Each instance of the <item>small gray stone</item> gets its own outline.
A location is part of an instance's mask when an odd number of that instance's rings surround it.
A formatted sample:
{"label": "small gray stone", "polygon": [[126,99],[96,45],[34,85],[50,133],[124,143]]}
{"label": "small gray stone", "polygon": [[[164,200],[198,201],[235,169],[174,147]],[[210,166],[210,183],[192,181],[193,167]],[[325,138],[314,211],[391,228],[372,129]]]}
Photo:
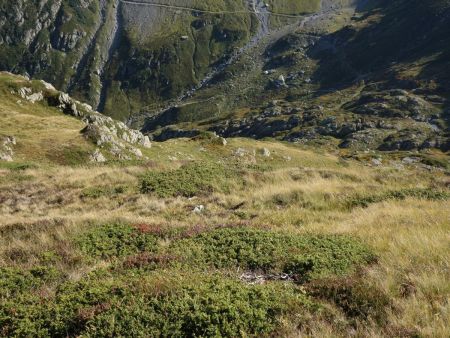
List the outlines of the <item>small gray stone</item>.
{"label": "small gray stone", "polygon": [[103,154],[101,153],[99,149],[96,149],[92,155],[90,157],[91,162],[102,163],[103,163],[107,161]]}
{"label": "small gray stone", "polygon": [[270,157],[271,155],[271,153],[269,149],[265,148],[261,149],[261,152],[262,156],[266,157]]}

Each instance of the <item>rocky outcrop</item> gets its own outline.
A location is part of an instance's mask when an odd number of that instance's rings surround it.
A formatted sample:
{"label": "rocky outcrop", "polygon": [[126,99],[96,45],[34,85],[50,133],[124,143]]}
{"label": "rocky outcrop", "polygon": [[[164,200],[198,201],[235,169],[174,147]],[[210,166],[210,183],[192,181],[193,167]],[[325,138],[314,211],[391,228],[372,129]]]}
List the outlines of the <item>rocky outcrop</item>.
{"label": "rocky outcrop", "polygon": [[[107,161],[108,157],[116,158],[121,160],[144,159],[144,156],[140,148],[151,148],[152,145],[148,136],[144,135],[139,131],[128,128],[123,122],[116,121],[93,110],[91,106],[74,99],[66,93],[57,91],[48,83],[40,81],[26,81],[24,86],[19,89],[15,94],[33,104],[40,104],[41,101],[51,107],[55,107],[65,114],[69,115],[78,119],[85,123],[85,127],[80,131],[84,136],[98,147],[96,151],[91,155],[91,161],[100,163]],[[12,158],[12,151],[10,145],[13,144],[14,139],[5,138],[0,149],[0,154],[6,154],[3,157],[8,160]]]}
{"label": "rocky outcrop", "polygon": [[18,94],[24,99],[25,99],[30,102],[33,103],[42,101],[44,98],[42,91],[38,92],[33,92],[32,88],[26,87],[24,87],[18,90]]}
{"label": "rocky outcrop", "polygon": [[13,146],[17,145],[16,144],[16,140],[15,137],[11,136],[0,136],[0,161],[12,162],[14,154],[13,150]]}
{"label": "rocky outcrop", "polygon": [[91,162],[99,163],[103,163],[107,161],[107,160],[104,155],[103,155],[99,149],[97,149],[91,154],[90,159]]}
{"label": "rocky outcrop", "polygon": [[369,115],[392,118],[404,118],[408,117],[418,121],[425,121],[438,111],[433,105],[421,97],[402,89],[394,89],[386,91],[364,93],[356,100],[348,103],[343,106],[344,109],[363,115]]}

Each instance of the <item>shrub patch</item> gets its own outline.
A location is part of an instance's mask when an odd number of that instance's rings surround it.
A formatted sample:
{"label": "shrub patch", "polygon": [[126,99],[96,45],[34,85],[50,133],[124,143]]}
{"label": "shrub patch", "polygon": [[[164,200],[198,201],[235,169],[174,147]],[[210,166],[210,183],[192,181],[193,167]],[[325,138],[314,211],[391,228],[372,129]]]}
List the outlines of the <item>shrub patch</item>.
{"label": "shrub patch", "polygon": [[141,180],[141,185],[140,189],[142,193],[152,193],[162,198],[181,196],[189,197],[214,191],[228,191],[231,182],[237,175],[231,170],[226,169],[223,165],[206,163],[190,163],[177,169],[163,172],[151,171],[144,175]]}
{"label": "shrub patch", "polygon": [[372,262],[375,258],[368,248],[355,239],[346,236],[332,235],[298,235],[274,232],[250,228],[223,228],[203,233],[194,237],[173,242],[169,250],[173,254],[183,257],[187,263],[197,266],[205,265],[220,268],[240,267],[244,269],[257,270],[274,273],[286,273],[294,275],[298,281],[302,281],[334,274],[342,275],[352,270],[355,266]]}

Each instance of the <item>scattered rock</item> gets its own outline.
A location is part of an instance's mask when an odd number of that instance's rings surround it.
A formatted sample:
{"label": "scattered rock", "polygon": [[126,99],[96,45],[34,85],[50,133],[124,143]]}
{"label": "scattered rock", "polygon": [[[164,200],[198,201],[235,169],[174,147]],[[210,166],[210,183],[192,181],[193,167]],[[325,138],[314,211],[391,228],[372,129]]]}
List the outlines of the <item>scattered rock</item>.
{"label": "scattered rock", "polygon": [[286,83],[286,81],[284,75],[280,75],[277,79],[273,80],[271,80],[271,87],[277,89],[284,88],[288,87]]}
{"label": "scattered rock", "polygon": [[284,273],[276,274],[261,274],[253,272],[245,272],[240,276],[240,280],[249,284],[263,284],[267,281],[275,281],[273,280],[282,281],[294,281],[294,276],[289,274]]}
{"label": "scattered rock", "polygon": [[42,101],[44,98],[42,92],[37,92],[39,93],[34,93],[26,97],[26,98],[29,102],[34,103]]}
{"label": "scattered rock", "polygon": [[139,158],[143,157],[142,151],[140,149],[132,147],[132,148],[129,149],[129,151],[137,157]]}
{"label": "scattered rock", "polygon": [[261,149],[261,152],[262,156],[266,157],[270,157],[271,155],[271,153],[269,149],[265,148]]}
{"label": "scattered rock", "polygon": [[236,156],[241,157],[245,156],[247,154],[247,150],[243,148],[239,148],[235,150],[233,154]]}
{"label": "scattered rock", "polygon": [[91,154],[90,158],[91,162],[102,163],[106,162],[107,161],[103,154],[101,153],[99,149],[97,149]]}
{"label": "scattered rock", "polygon": [[228,143],[226,139],[222,137],[219,137],[219,142],[224,146],[226,146]]}
{"label": "scattered rock", "polygon": [[33,92],[32,88],[26,87],[24,87],[18,90],[18,94],[24,99],[34,104],[35,103],[44,100],[44,97],[42,92],[33,93]]}
{"label": "scattered rock", "polygon": [[13,150],[13,146],[16,145],[16,140],[14,137],[10,136],[2,136],[4,137],[0,137],[0,161],[12,162],[14,154]]}
{"label": "scattered rock", "polygon": [[193,212],[199,214],[204,212],[205,208],[205,206],[203,205],[197,205],[199,206],[195,206],[195,209],[194,207]]}
{"label": "scattered rock", "polygon": [[402,163],[405,164],[409,165],[412,164],[420,162],[420,159],[412,157],[406,157],[402,159]]}
{"label": "scattered rock", "polygon": [[382,164],[382,160],[380,159],[375,159],[375,158],[371,160],[371,164],[374,166],[381,166]]}
{"label": "scattered rock", "polygon": [[141,141],[141,145],[145,148],[151,148],[152,146],[152,145],[148,136],[143,136],[142,140]]}
{"label": "scattered rock", "polygon": [[56,91],[55,87],[51,84],[47,82],[43,81],[45,80],[40,80],[40,81],[44,86],[47,90],[49,90]]}
{"label": "scattered rock", "polygon": [[145,148],[151,148],[152,145],[148,136],[143,135],[140,131],[129,129],[124,123],[116,121],[109,117],[94,112],[81,119],[88,125],[82,130],[82,134],[98,146],[108,149],[112,155],[122,160],[130,160],[134,157],[139,158],[143,157],[142,151],[134,146],[141,146]]}

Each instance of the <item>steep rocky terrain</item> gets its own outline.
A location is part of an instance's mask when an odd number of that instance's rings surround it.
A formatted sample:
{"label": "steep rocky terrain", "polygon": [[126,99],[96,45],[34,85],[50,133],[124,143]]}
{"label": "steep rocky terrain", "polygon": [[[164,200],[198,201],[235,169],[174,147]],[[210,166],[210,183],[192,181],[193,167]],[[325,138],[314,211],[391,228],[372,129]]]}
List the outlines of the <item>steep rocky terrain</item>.
{"label": "steep rocky terrain", "polygon": [[[257,138],[272,137],[288,141],[312,144],[332,144],[346,149],[413,150],[435,148],[445,152],[449,150],[449,86],[448,70],[450,66],[448,55],[450,18],[448,1],[394,1],[373,1],[370,6],[357,7],[357,11],[343,9],[326,11],[321,14],[309,16],[279,34],[275,34],[254,51],[245,55],[217,76],[214,82],[178,104],[178,106],[156,114],[149,112],[144,124],[144,130],[154,133],[157,140],[172,137],[184,129],[211,129],[224,136],[244,136]],[[160,128],[177,123],[175,127]]]}
{"label": "steep rocky terrain", "polygon": [[273,137],[291,142],[332,145],[351,150],[377,149],[382,151],[438,149],[445,152],[449,150],[449,51],[450,3],[444,0],[412,1],[271,1],[266,4],[260,0],[242,1],[217,0],[205,2],[197,1],[120,1],[116,0],[88,1],[47,0],[37,3],[4,1],[0,3],[2,18],[0,25],[0,68],[41,78],[103,112],[151,135],[156,140],[193,135],[205,130],[214,131],[222,136]]}
{"label": "steep rocky terrain", "polygon": [[[132,112],[139,111],[142,106],[172,98],[200,82],[212,66],[235,48],[241,46],[251,39],[258,25],[254,12],[253,1],[216,0],[207,2],[191,0],[176,1],[62,0],[51,0],[36,2],[2,0],[0,4],[1,19],[0,24],[0,69],[28,75],[54,83],[56,87],[86,101],[113,116],[124,119]],[[310,4],[307,8],[296,6],[295,11],[313,9]]]}

